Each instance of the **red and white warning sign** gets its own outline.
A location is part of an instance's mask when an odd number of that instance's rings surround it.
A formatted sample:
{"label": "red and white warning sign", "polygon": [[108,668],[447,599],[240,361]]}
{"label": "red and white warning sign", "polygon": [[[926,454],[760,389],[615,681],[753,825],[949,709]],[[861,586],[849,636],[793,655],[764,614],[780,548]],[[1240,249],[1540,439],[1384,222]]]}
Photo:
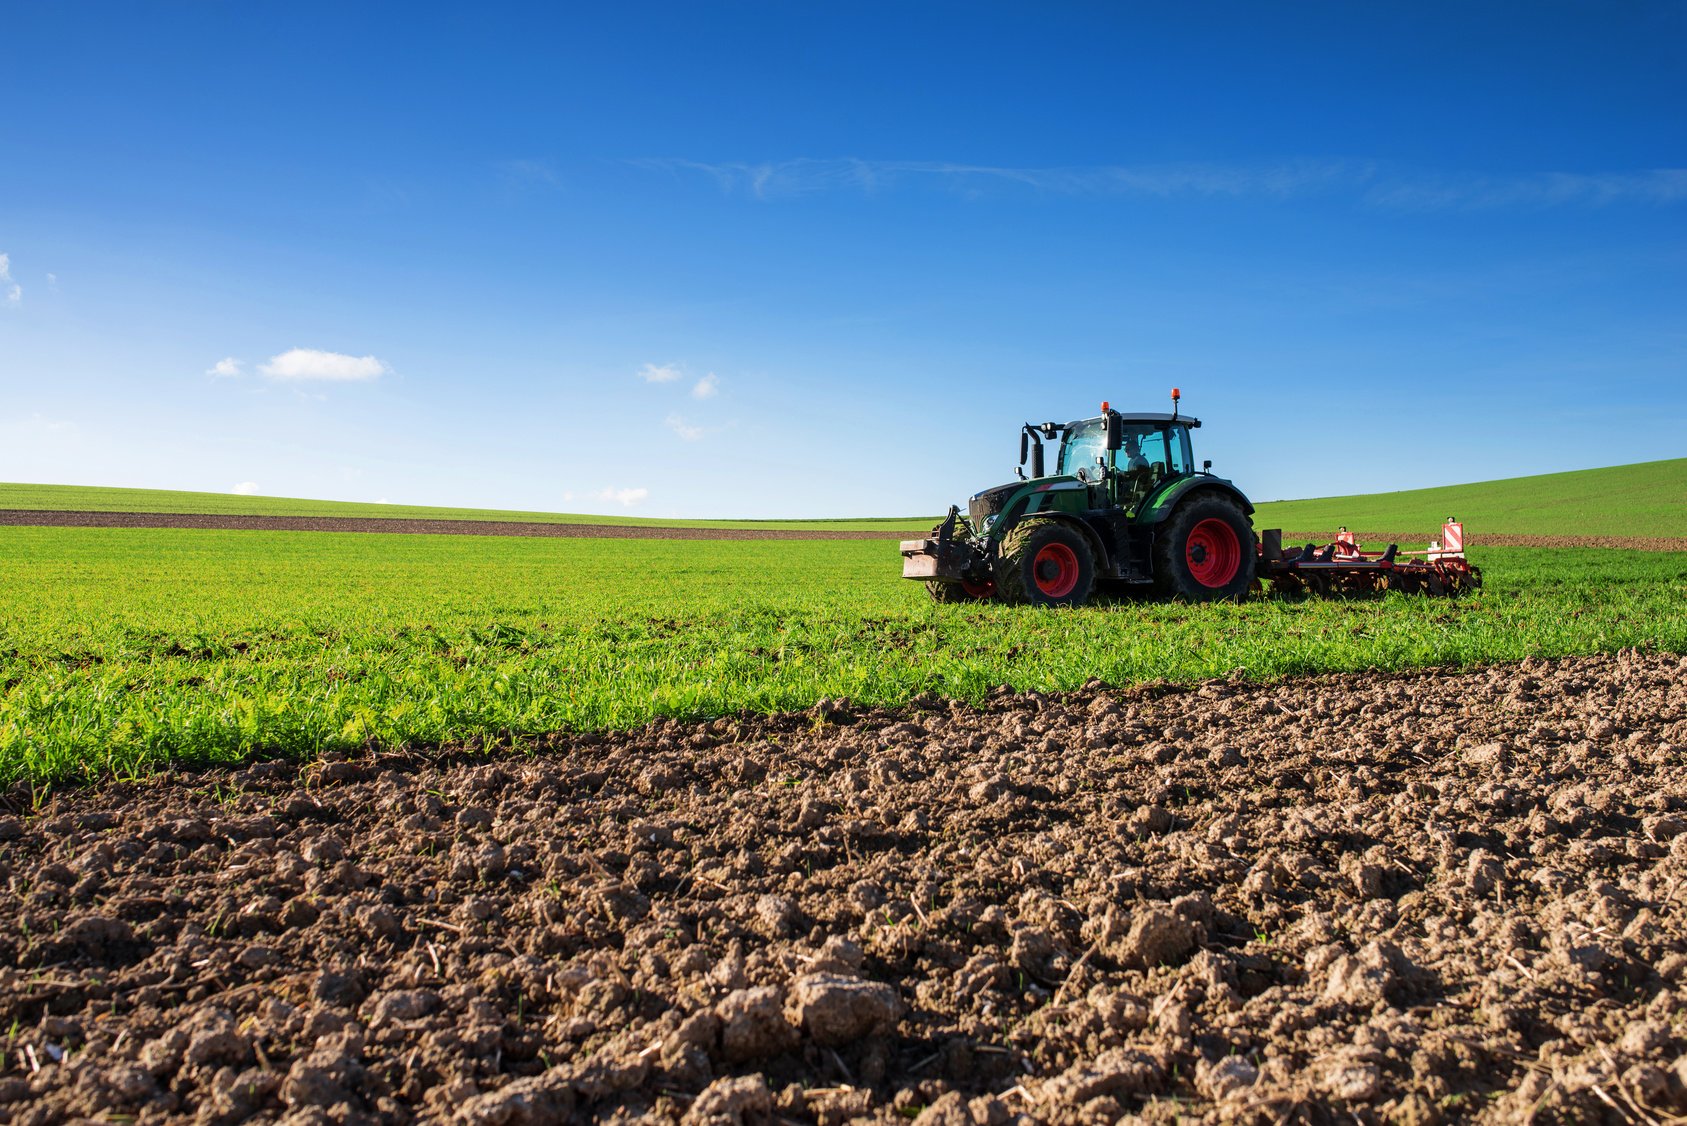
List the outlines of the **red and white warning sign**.
{"label": "red and white warning sign", "polygon": [[1449,554],[1462,555],[1464,550],[1464,536],[1462,523],[1449,519],[1443,526],[1442,545],[1444,551]]}

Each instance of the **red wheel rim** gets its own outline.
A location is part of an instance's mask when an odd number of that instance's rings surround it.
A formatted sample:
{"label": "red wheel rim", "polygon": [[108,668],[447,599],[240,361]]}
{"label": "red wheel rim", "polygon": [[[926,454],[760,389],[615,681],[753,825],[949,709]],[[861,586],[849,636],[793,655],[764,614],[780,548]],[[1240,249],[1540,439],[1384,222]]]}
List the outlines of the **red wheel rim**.
{"label": "red wheel rim", "polygon": [[961,585],[964,591],[970,596],[977,599],[989,599],[995,594],[995,584],[993,580],[987,580],[979,582],[963,579]]}
{"label": "red wheel rim", "polygon": [[1241,565],[1240,543],[1236,531],[1226,522],[1214,517],[1199,522],[1190,532],[1185,546],[1190,573],[1197,582],[1209,588],[1222,588],[1234,579]]}
{"label": "red wheel rim", "polygon": [[1079,568],[1077,556],[1070,546],[1062,543],[1049,543],[1039,550],[1033,561],[1032,571],[1038,590],[1044,595],[1051,598],[1060,598],[1069,595],[1076,586],[1079,578]]}

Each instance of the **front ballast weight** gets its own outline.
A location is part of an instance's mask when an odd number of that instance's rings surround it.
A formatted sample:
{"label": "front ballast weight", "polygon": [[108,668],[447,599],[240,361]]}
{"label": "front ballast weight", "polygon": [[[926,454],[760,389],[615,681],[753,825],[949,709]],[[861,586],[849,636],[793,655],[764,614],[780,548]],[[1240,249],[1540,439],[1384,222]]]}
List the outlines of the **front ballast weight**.
{"label": "front ballast weight", "polygon": [[988,558],[975,544],[977,534],[969,519],[961,515],[958,506],[951,506],[948,514],[927,538],[901,541],[900,547],[904,562],[903,577],[924,581],[932,598],[940,602],[985,600],[994,597],[996,589]]}

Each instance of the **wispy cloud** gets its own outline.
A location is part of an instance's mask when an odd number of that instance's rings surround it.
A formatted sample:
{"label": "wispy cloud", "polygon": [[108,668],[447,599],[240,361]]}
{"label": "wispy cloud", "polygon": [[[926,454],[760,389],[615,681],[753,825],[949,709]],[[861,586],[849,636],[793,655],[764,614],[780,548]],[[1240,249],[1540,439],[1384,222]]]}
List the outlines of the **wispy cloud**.
{"label": "wispy cloud", "polygon": [[551,163],[543,160],[525,159],[514,159],[498,162],[496,168],[507,186],[519,189],[541,188],[546,189],[560,187],[562,183],[561,177]]}
{"label": "wispy cloud", "polygon": [[0,253],[0,289],[4,294],[4,299],[8,305],[17,305],[21,303],[22,290],[21,285],[15,283],[11,275],[9,253]]}
{"label": "wispy cloud", "polygon": [[385,363],[372,355],[360,357],[322,350],[295,348],[271,358],[268,362],[260,366],[259,370],[269,378],[286,381],[321,381],[344,382],[374,380],[391,370]]}
{"label": "wispy cloud", "polygon": [[1312,159],[1248,165],[1200,164],[1021,167],[959,163],[808,158],[765,162],[708,162],[663,158],[634,161],[639,167],[712,179],[722,191],[763,200],[828,192],[852,191],[871,195],[908,187],[931,186],[969,197],[993,190],[1027,190],[1046,195],[1289,199],[1321,194],[1349,195],[1368,205],[1387,209],[1440,210],[1495,208],[1599,207],[1623,203],[1659,206],[1687,202],[1687,169],[1672,168],[1610,173],[1553,172],[1512,176],[1415,170],[1370,160]]}
{"label": "wispy cloud", "polygon": [[667,415],[664,421],[664,425],[684,441],[693,442],[702,438],[706,432],[704,428],[691,423],[676,413]]}
{"label": "wispy cloud", "polygon": [[225,357],[214,364],[211,368],[206,370],[206,374],[215,377],[240,377],[243,373],[241,361],[233,357]]}
{"label": "wispy cloud", "polygon": [[637,373],[639,378],[651,383],[667,383],[677,381],[684,377],[684,373],[679,366],[672,364],[661,364],[645,363]]}
{"label": "wispy cloud", "polygon": [[258,493],[259,487],[257,483],[250,481],[244,481],[234,485],[230,490],[231,493],[237,495],[254,495]]}
{"label": "wispy cloud", "polygon": [[714,163],[664,158],[636,161],[639,166],[682,174],[697,173],[713,179],[724,191],[745,193],[761,198],[850,189],[871,194],[911,184],[931,184],[963,193],[995,186],[1016,186],[1050,194],[1073,195],[1138,194],[1165,196],[1184,194],[1237,196],[1259,194],[1284,196],[1366,180],[1373,172],[1370,163],[1342,160],[1293,161],[1261,166],[1183,165],[1019,167],[946,162],[888,161],[806,158],[782,161]]}
{"label": "wispy cloud", "polygon": [[691,391],[691,397],[698,399],[706,399],[716,397],[719,392],[719,380],[715,372],[709,372],[696,382]]}
{"label": "wispy cloud", "polygon": [[1635,173],[1613,174],[1548,173],[1519,177],[1426,177],[1413,181],[1375,185],[1368,194],[1368,201],[1379,206],[1410,210],[1442,210],[1508,208],[1536,209],[1569,206],[1600,207],[1624,203],[1670,205],[1687,201],[1687,169],[1660,169]]}
{"label": "wispy cloud", "polygon": [[621,504],[624,507],[632,507],[646,500],[649,495],[649,489],[642,487],[607,487],[598,494],[600,499]]}

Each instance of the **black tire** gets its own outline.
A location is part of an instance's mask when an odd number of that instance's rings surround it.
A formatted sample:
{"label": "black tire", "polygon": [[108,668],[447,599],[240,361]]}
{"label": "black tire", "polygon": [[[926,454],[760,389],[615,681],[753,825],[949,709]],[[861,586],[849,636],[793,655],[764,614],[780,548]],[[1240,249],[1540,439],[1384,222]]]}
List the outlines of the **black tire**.
{"label": "black tire", "polygon": [[1094,586],[1095,568],[1094,555],[1086,536],[1060,520],[1033,517],[1022,521],[1002,538],[994,568],[995,587],[998,597],[1007,602],[1054,606],[1083,604],[1089,598]]}
{"label": "black tire", "polygon": [[991,600],[995,594],[994,583],[970,584],[959,582],[944,582],[932,580],[925,583],[926,589],[934,601],[941,603],[953,603],[982,602]]}
{"label": "black tire", "polygon": [[1225,496],[1198,494],[1183,501],[1157,533],[1154,547],[1155,589],[1161,597],[1191,601],[1242,600],[1254,583],[1257,559],[1257,540],[1250,522],[1239,506]]}

